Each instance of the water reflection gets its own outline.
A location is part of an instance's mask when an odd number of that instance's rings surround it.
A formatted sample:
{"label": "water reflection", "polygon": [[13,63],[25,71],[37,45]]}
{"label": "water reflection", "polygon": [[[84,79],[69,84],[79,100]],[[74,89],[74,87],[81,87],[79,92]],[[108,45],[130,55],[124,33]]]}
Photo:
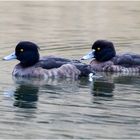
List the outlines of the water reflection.
{"label": "water reflection", "polygon": [[134,74],[130,74],[124,75],[123,74],[118,76],[119,77],[114,77],[114,83],[122,84],[131,85],[140,84],[139,77],[140,79],[140,74],[138,73]]}
{"label": "water reflection", "polygon": [[55,94],[57,95],[66,94],[75,94],[75,93],[80,91],[80,89],[87,87],[90,89],[91,94],[95,97],[94,100],[94,104],[96,99],[96,102],[99,98],[103,100],[112,100],[111,97],[113,97],[116,92],[113,92],[116,90],[116,86],[120,85],[121,84],[127,85],[129,84],[133,85],[134,83],[135,85],[138,84],[139,86],[139,80],[138,80],[140,75],[137,73],[133,74],[113,73],[101,73],[99,74],[103,77],[96,78],[93,78],[92,84],[87,78],[82,78],[76,81],[71,79],[51,79],[51,78],[46,80],[34,79],[17,78],[13,77],[14,82],[16,83],[17,87],[14,93],[14,100],[15,98],[14,106],[22,108],[37,108],[38,94],[40,91],[41,88],[41,92],[45,91],[45,93],[50,94],[51,94],[51,98],[55,98],[57,97],[53,95]]}
{"label": "water reflection", "polygon": [[39,88],[32,85],[22,84],[18,86],[15,91],[14,96],[15,99],[14,106],[22,108],[37,108],[38,94]]}
{"label": "water reflection", "polygon": [[[133,74],[113,73],[100,73],[101,77],[97,78],[93,78],[92,84],[87,78],[82,78],[76,81],[71,79],[51,79],[51,78],[46,80],[34,79],[17,78],[13,77],[14,83],[15,81],[15,86],[16,88],[13,95],[14,97],[14,101],[13,105],[20,108],[37,108],[37,103],[39,99],[39,92],[43,93],[42,95],[52,99],[55,98],[60,98],[64,93],[64,95],[69,94],[73,95],[78,93],[82,91],[82,89],[87,88],[89,89],[94,98],[94,102],[98,100],[112,100],[112,97],[119,91],[115,92],[122,84],[124,85],[139,86],[140,82],[139,80],[140,74],[137,73]],[[11,94],[11,92],[8,93]]]}
{"label": "water reflection", "polygon": [[107,81],[95,81],[92,88],[92,94],[95,96],[110,97],[114,96],[113,95],[113,91],[115,87],[115,84]]}
{"label": "water reflection", "polygon": [[127,84],[125,85],[129,84],[133,84],[133,85],[138,82],[140,75],[140,73],[101,73],[101,74],[103,78],[103,80],[110,82],[113,82],[115,84]]}
{"label": "water reflection", "polygon": [[15,83],[16,88],[14,92],[14,106],[21,108],[37,108],[37,102],[39,97],[38,96],[39,89],[41,85],[44,85],[44,81],[37,79],[32,79],[17,77],[13,77],[13,80]]}
{"label": "water reflection", "polygon": [[133,74],[127,73],[101,73],[102,77],[103,78],[96,79],[92,84],[91,89],[91,93],[95,96],[108,97],[112,97],[114,93],[113,91],[114,91],[117,84],[132,85],[140,84],[140,83],[139,79],[140,75],[139,73],[131,73]]}
{"label": "water reflection", "polygon": [[[39,98],[39,94],[41,96],[43,96],[49,100],[50,99],[61,98],[61,95],[72,95],[77,94],[80,88],[85,88],[86,85],[87,87],[90,83],[88,80],[88,78],[83,78],[78,80],[70,79],[60,79],[62,78],[55,79],[51,78],[47,79],[43,79],[29,78],[13,77],[13,81],[15,82],[15,86],[16,88],[13,95],[14,97],[14,106],[21,108],[37,108],[37,103]],[[41,95],[40,94],[41,92]]]}

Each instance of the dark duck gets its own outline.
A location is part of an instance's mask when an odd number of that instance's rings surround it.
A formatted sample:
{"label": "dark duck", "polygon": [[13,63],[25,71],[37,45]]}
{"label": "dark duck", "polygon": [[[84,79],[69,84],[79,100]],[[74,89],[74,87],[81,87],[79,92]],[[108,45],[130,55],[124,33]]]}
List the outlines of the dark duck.
{"label": "dark duck", "polygon": [[3,58],[5,60],[7,60],[16,59],[20,61],[20,63],[16,65],[12,73],[13,76],[21,77],[25,77],[29,78],[30,77],[49,78],[68,78],[78,78],[84,76],[89,76],[89,74],[94,73],[91,71],[91,67],[88,65],[84,64],[77,60],[71,60],[63,58],[48,56],[40,58],[39,51],[38,52],[39,47],[34,43],[29,41],[23,41],[18,43],[15,49],[15,52]]}
{"label": "dark duck", "polygon": [[96,40],[92,46],[92,51],[90,52],[86,55],[82,57],[82,60],[90,59],[94,59],[90,62],[90,64],[93,70],[103,72],[115,72],[132,73],[139,73],[140,71],[140,55],[136,54],[134,54],[126,53],[121,55],[117,54],[116,53],[113,43],[109,41],[105,40]]}

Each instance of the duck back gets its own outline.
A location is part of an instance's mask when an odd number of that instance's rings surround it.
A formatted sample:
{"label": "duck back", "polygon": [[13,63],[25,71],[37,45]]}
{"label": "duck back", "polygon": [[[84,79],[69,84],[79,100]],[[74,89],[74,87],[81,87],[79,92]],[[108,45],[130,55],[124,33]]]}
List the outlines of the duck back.
{"label": "duck back", "polygon": [[115,65],[120,65],[126,67],[133,67],[140,66],[140,55],[134,54],[130,54],[126,53],[128,54],[119,55],[115,56],[112,60]]}

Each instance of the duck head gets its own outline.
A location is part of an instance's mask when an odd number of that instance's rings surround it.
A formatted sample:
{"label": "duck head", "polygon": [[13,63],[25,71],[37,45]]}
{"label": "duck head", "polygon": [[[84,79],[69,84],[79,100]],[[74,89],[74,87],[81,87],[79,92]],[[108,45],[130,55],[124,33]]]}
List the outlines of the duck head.
{"label": "duck head", "polygon": [[16,47],[15,50],[16,51],[11,54],[3,58],[5,60],[9,60],[16,59],[20,61],[20,65],[23,67],[27,67],[32,66],[38,62],[39,60],[39,55],[38,48],[39,48],[35,43],[27,41],[21,41],[23,42],[19,42]]}
{"label": "duck head", "polygon": [[116,54],[116,53],[113,43],[109,41],[103,40],[97,40],[97,42],[96,40],[92,46],[92,51],[90,52],[86,55],[81,58],[81,60],[84,60],[93,58],[100,62],[104,62],[112,59]]}

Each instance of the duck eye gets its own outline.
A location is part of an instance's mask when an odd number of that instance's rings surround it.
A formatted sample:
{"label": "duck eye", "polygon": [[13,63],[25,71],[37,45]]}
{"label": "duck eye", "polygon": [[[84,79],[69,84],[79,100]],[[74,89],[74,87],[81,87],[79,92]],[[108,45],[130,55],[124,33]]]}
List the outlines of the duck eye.
{"label": "duck eye", "polygon": [[97,48],[97,49],[99,52],[101,48]]}
{"label": "duck eye", "polygon": [[20,52],[23,52],[25,50],[21,49],[20,48]]}

